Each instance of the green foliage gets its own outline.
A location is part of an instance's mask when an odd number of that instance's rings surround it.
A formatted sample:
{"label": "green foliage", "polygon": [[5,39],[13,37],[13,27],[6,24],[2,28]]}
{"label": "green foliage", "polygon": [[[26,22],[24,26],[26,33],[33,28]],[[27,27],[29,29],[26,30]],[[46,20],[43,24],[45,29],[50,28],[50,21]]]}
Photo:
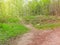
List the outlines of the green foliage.
{"label": "green foliage", "polygon": [[[30,3],[29,1],[26,7],[27,13],[30,13],[27,15],[49,15],[49,10],[50,0],[40,0],[39,2],[36,0],[32,0]],[[28,8],[27,9],[27,7],[28,7]]]}
{"label": "green foliage", "polygon": [[39,2],[41,6],[42,15],[49,15],[49,12],[50,0],[42,0]]}
{"label": "green foliage", "polygon": [[18,17],[16,16],[7,15],[4,15],[0,16],[0,23],[16,23],[20,21]]}
{"label": "green foliage", "polygon": [[10,38],[12,38],[18,35],[21,35],[27,32],[28,30],[26,27],[20,24],[13,23],[9,24],[11,23],[8,24],[4,23],[0,23],[0,43],[2,43],[6,41]]}
{"label": "green foliage", "polygon": [[45,24],[39,25],[34,25],[35,28],[40,29],[45,29],[43,30],[48,29],[53,29],[59,27],[60,27],[60,23],[49,23]]}
{"label": "green foliage", "polygon": [[60,18],[59,18],[55,16],[51,16],[43,15],[39,15],[37,16],[28,16],[24,17],[26,25],[27,24],[31,24],[35,27],[39,29],[45,29],[52,28],[60,26],[60,22],[59,24]]}

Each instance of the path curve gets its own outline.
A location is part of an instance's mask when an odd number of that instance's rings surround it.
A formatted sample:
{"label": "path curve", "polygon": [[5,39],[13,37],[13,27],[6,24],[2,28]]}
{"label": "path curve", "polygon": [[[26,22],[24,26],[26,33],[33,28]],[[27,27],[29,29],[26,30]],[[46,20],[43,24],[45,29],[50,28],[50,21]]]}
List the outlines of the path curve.
{"label": "path curve", "polygon": [[10,42],[10,45],[60,45],[60,28],[56,28],[51,30],[38,30],[33,27],[31,26],[33,25],[24,25],[27,27],[31,29],[31,31],[25,34],[21,37],[19,37],[14,40]]}

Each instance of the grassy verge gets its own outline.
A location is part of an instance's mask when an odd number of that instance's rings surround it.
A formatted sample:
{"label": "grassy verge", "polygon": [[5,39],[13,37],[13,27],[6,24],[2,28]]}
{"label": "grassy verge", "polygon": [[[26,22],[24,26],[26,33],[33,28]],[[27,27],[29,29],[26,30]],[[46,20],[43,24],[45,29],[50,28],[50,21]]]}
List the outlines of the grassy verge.
{"label": "grassy verge", "polygon": [[40,15],[38,16],[28,16],[24,17],[25,21],[25,23],[29,24],[29,23],[33,25],[35,27],[39,29],[48,29],[58,27],[60,26],[60,18],[56,16],[52,16],[44,15]]}
{"label": "grassy verge", "polygon": [[39,25],[34,25],[35,28],[40,29],[52,29],[60,27],[60,23],[54,23],[50,24],[49,23],[45,24]]}
{"label": "grassy verge", "polygon": [[28,30],[26,27],[20,24],[13,23],[9,24],[5,23],[0,23],[0,44],[4,45],[3,44],[4,42],[10,38],[14,37],[18,35],[21,35],[27,32]]}

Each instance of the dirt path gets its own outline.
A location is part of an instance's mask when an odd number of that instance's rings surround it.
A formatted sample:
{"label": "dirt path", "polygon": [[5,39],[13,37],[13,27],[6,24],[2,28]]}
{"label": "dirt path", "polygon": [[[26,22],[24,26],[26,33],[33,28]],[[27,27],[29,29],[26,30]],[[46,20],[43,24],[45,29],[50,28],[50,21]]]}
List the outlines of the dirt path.
{"label": "dirt path", "polygon": [[60,28],[57,28],[53,30],[39,30],[35,29],[32,25],[24,25],[27,27],[31,29],[31,31],[25,34],[21,37],[16,38],[15,40],[10,42],[11,45],[60,45]]}

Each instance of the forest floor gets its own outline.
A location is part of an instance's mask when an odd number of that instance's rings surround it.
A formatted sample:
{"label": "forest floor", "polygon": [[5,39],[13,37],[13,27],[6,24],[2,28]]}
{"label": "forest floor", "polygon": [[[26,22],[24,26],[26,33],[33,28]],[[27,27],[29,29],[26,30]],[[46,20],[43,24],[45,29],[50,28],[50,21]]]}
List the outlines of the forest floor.
{"label": "forest floor", "polygon": [[9,43],[11,45],[60,45],[60,28],[51,29],[45,30],[40,30],[36,29],[31,25],[24,25],[29,28],[30,28],[30,31],[22,36],[19,36],[14,39],[11,39]]}

